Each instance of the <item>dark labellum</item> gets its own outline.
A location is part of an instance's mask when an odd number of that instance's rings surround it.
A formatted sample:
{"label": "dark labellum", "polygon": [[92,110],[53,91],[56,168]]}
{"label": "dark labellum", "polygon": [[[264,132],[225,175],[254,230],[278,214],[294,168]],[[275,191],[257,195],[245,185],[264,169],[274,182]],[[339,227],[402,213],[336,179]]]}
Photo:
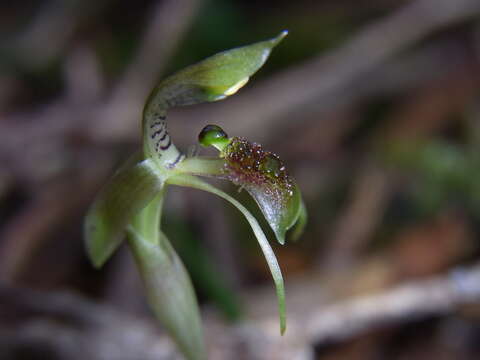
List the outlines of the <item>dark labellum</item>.
{"label": "dark labellum", "polygon": [[226,161],[225,172],[230,180],[236,184],[245,187],[248,191],[250,187],[257,188],[261,188],[278,201],[284,200],[293,194],[293,183],[288,174],[285,166],[278,156],[272,152],[264,151],[261,145],[256,143],[251,143],[242,138],[234,137],[225,149],[223,153]]}

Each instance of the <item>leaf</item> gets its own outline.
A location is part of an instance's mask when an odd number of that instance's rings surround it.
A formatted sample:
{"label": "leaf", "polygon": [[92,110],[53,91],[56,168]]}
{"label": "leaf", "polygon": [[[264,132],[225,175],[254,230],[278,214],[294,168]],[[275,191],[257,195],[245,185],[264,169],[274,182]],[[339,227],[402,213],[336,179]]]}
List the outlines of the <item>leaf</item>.
{"label": "leaf", "polygon": [[102,190],[89,210],[85,220],[84,227],[86,245],[89,257],[95,267],[101,267],[120,245],[125,235],[125,229],[134,216],[148,204],[156,194],[160,192],[163,186],[163,181],[156,171],[152,160],[148,159],[129,167],[124,168],[117,172],[110,181]]}
{"label": "leaf", "polygon": [[254,217],[245,207],[232,197],[197,177],[184,174],[180,174],[168,178],[166,182],[170,184],[195,188],[209,192],[219,196],[230,202],[233,205],[243,214],[249,223],[263,252],[272,275],[275,285],[278,302],[280,325],[280,331],[283,336],[286,329],[285,300],[285,294],[283,278],[275,255],[269,243],[256,219]]}
{"label": "leaf", "polygon": [[146,239],[133,225],[128,227],[128,240],[145,286],[148,302],[157,317],[165,327],[187,359],[192,360],[207,360],[198,305],[191,281],[181,261],[165,235],[158,230],[158,237]]}
{"label": "leaf", "polygon": [[245,46],[236,48],[218,53],[196,64],[190,66],[165,79],[152,92],[145,107],[144,114],[147,116],[167,107],[195,104],[220,100],[235,93],[239,89],[244,86],[251,76],[264,64],[274,47],[287,35],[288,31],[283,31],[277,37]]}

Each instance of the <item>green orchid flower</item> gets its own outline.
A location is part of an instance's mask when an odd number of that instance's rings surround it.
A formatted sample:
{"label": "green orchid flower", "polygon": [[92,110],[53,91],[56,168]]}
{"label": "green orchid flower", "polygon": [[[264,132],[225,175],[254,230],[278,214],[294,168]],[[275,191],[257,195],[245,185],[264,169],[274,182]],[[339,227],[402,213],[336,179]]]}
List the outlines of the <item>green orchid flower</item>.
{"label": "green orchid flower", "polygon": [[191,187],[215,194],[231,203],[243,214],[250,225],[264,254],[273,277],[277,292],[281,334],[286,330],[284,285],[280,268],[270,244],[256,219],[242,204],[226,193],[203,180],[200,176],[215,177],[228,180],[245,189],[256,201],[280,243],[284,245],[286,232],[295,225],[292,238],[298,237],[306,221],[306,211],[297,185],[287,172],[284,164],[275,154],[266,151],[259,145],[237,137],[229,138],[219,126],[209,125],[202,130],[199,136],[200,143],[205,146],[213,146],[219,150],[219,157],[187,157],[176,148],[167,131],[166,112],[170,107],[217,101],[233,94],[248,82],[249,78],[265,63],[273,48],[287,35],[286,30],[272,39],[218,53],[167,78],[154,89],[148,99],[143,112],[143,150],[135,155],[120,168],[96,198],[86,217],[85,224],[85,236],[88,255],[95,267],[100,268],[126,239],[133,253],[144,283],[148,301],[155,314],[175,341],[187,359],[207,359],[206,355],[197,300],[189,277],[181,261],[160,226],[163,197],[169,185]]}

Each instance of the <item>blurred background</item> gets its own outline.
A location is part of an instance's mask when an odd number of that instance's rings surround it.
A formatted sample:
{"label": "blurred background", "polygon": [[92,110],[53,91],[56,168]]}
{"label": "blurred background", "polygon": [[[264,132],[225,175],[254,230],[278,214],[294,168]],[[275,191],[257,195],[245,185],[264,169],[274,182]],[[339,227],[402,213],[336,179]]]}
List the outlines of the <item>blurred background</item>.
{"label": "blurred background", "polygon": [[[216,52],[268,38],[287,28],[290,34],[275,50],[264,68],[236,95],[222,102],[173,110],[169,116],[170,132],[178,147],[195,154],[198,132],[208,123],[221,125],[230,136],[243,136],[280,155],[301,187],[310,216],[303,239],[283,247],[273,244],[286,279],[288,329],[283,339],[279,336],[274,289],[266,264],[249,226],[234,208],[211,195],[188,189],[171,188],[165,205],[164,228],[191,273],[202,308],[211,359],[480,359],[480,2],[476,0],[308,0],[288,1],[192,0],[132,1],[120,0],[30,0],[21,2],[3,1],[0,9],[0,360],[73,359],[178,359],[178,354],[144,303],[142,287],[130,254],[123,248],[100,272],[93,269],[86,258],[82,237],[82,219],[97,191],[118,165],[140,146],[140,114],[148,92],[163,76]],[[259,214],[246,194],[224,184],[225,188]]]}

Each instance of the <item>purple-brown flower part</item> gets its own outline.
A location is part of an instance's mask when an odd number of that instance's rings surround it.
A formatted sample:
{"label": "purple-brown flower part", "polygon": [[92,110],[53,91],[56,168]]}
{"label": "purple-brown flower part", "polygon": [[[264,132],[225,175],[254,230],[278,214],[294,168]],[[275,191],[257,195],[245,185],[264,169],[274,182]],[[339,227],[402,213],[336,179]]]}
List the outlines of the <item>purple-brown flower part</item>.
{"label": "purple-brown flower part", "polygon": [[285,232],[297,221],[300,205],[300,195],[296,185],[287,172],[285,165],[276,154],[264,150],[260,144],[249,142],[242,138],[234,137],[222,153],[225,160],[224,171],[227,178],[235,184],[245,188],[256,201],[268,222],[274,231],[280,243],[284,242]]}

